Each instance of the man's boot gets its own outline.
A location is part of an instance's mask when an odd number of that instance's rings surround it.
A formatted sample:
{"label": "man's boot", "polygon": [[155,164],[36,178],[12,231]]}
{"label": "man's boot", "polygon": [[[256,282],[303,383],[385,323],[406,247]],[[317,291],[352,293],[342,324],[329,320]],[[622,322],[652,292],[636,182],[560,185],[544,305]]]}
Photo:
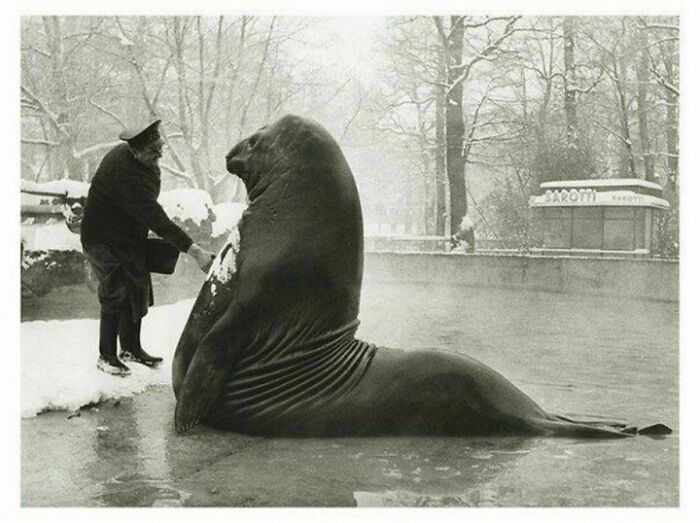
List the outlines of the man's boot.
{"label": "man's boot", "polygon": [[109,314],[102,312],[100,318],[100,323],[99,346],[100,355],[97,362],[97,368],[106,373],[117,376],[125,377],[130,375],[130,370],[125,364],[121,362],[117,356],[117,338],[119,326],[120,313],[115,313]]}
{"label": "man's boot", "polygon": [[121,314],[119,326],[119,338],[121,347],[120,358],[126,361],[131,361],[142,364],[149,367],[154,367],[162,363],[163,358],[151,356],[142,348],[140,340],[141,319],[134,321],[130,310]]}

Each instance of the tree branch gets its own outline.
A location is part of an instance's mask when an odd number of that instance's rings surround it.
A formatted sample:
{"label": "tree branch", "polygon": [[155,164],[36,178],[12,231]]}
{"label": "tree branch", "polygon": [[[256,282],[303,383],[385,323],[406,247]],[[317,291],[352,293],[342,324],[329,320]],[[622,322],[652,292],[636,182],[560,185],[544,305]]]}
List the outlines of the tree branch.
{"label": "tree branch", "polygon": [[89,103],[100,111],[112,118],[124,128],[126,128],[126,126],[118,116],[104,107],[97,103],[92,99],[88,99]]}
{"label": "tree branch", "polygon": [[656,78],[658,83],[663,87],[676,96],[680,96],[680,92],[678,88],[670,82],[671,81],[662,75],[653,67],[648,69],[653,73]]}
{"label": "tree branch", "polygon": [[178,178],[185,180],[194,185],[194,181],[191,176],[186,173],[164,163],[160,163],[159,166],[162,170],[164,170]]}
{"label": "tree branch", "polygon": [[24,94],[42,113],[46,115],[51,124],[58,133],[68,140],[72,139],[66,130],[58,121],[57,115],[52,112],[44,102],[25,86],[21,86],[21,90]]}
{"label": "tree branch", "polygon": [[628,146],[631,146],[631,142],[625,137],[612,129],[611,129],[600,122],[600,121],[596,120],[595,123],[611,134],[619,139]]}
{"label": "tree branch", "polygon": [[48,140],[32,139],[22,138],[21,141],[22,144],[35,145],[42,145],[48,147],[53,147],[61,144],[58,142]]}
{"label": "tree branch", "polygon": [[521,16],[510,17],[510,21],[506,25],[502,34],[493,42],[484,49],[473,59],[466,65],[462,64],[453,67],[458,68],[464,68],[463,72],[462,72],[448,88],[445,97],[447,98],[451,92],[456,86],[465,81],[474,65],[485,59],[494,51],[499,48],[504,41],[514,33],[513,25]]}
{"label": "tree branch", "polygon": [[80,159],[91,154],[105,149],[109,149],[124,142],[119,141],[113,141],[100,143],[86,148],[80,151],[73,151],[73,158]]}

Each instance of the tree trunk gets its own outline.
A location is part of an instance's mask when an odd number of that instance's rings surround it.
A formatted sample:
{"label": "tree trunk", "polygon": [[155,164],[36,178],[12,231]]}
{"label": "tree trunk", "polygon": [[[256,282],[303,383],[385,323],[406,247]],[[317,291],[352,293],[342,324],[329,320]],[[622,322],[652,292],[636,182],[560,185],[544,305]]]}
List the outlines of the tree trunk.
{"label": "tree trunk", "polygon": [[643,29],[639,31],[639,46],[641,50],[640,57],[636,64],[637,82],[638,86],[637,91],[637,111],[640,142],[643,156],[645,177],[647,181],[655,181],[654,164],[654,159],[652,155],[648,127],[648,105],[647,88],[650,80],[649,69],[650,69],[648,45],[647,31]]}
{"label": "tree trunk", "polygon": [[615,78],[615,83],[617,90],[619,106],[619,112],[623,146],[623,153],[626,160],[626,164],[628,176],[632,178],[637,178],[631,135],[627,102],[627,96],[626,67],[624,59],[620,59],[618,63],[618,57],[613,56],[613,71]]}
{"label": "tree trunk", "polygon": [[439,236],[445,236],[445,224],[447,215],[446,204],[446,194],[447,190],[446,177],[445,132],[445,100],[446,90],[444,86],[446,82],[446,50],[442,42],[438,47],[438,80],[436,85],[435,102],[435,214],[435,234]]}
{"label": "tree trunk", "polygon": [[[419,171],[422,179],[423,195],[421,199],[421,203],[416,204],[417,212],[411,227],[412,229],[414,225],[424,234],[434,234],[435,212],[435,178],[432,174],[431,163],[431,154],[430,145],[428,140],[429,132],[426,117],[427,108],[425,107],[428,102],[422,102],[417,88],[413,88],[411,95],[416,107],[419,153]],[[418,218],[422,213],[422,221]]]}
{"label": "tree trunk", "polygon": [[[678,153],[678,97],[674,93],[665,88],[666,116],[666,120],[665,125],[668,180],[667,184],[675,196],[677,189],[679,160]],[[674,79],[677,73],[672,54],[672,44],[666,41],[661,47],[664,66],[667,78]]]}
{"label": "tree trunk", "polygon": [[575,59],[575,52],[573,22],[572,17],[565,17],[563,21],[564,57],[564,104],[566,123],[566,134],[567,146],[571,148],[577,148],[578,144],[578,132],[576,104],[576,82]]}
{"label": "tree trunk", "polygon": [[276,20],[276,17],[273,16],[271,20],[262,52],[262,55],[259,61],[257,71],[248,97],[242,107],[239,122],[239,134],[238,139],[241,139],[246,131],[247,118],[251,106],[258,93],[258,88],[268,57]]}
{"label": "tree trunk", "polygon": [[465,128],[463,117],[463,84],[458,80],[463,70],[462,66],[464,39],[464,28],[462,16],[451,16],[450,32],[447,61],[448,67],[448,89],[445,101],[446,167],[450,198],[450,235],[456,234],[459,230],[460,223],[467,211],[466,188],[464,173],[464,162],[463,151]]}
{"label": "tree trunk", "polygon": [[185,38],[189,31],[188,19],[182,19],[175,16],[172,20],[173,26],[173,54],[177,78],[177,103],[178,123],[189,155],[192,172],[198,188],[208,191],[209,187],[208,175],[203,168],[200,150],[195,147],[192,125],[192,117],[193,111],[189,96],[185,64],[185,51],[186,45]]}
{"label": "tree trunk", "polygon": [[53,122],[57,132],[58,144],[56,151],[60,172],[59,176],[82,181],[83,175],[80,161],[74,157],[74,139],[72,135],[72,119],[69,113],[68,89],[64,71],[65,66],[64,59],[62,31],[60,18],[56,16],[43,17],[43,21],[51,63],[51,75],[53,86],[53,100],[57,118]]}

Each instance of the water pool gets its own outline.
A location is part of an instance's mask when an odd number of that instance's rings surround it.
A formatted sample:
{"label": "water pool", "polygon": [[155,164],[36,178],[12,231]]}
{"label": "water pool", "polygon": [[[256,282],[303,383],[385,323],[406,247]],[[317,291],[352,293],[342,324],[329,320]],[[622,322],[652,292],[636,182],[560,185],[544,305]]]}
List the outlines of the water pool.
{"label": "water pool", "polygon": [[[69,421],[62,413],[50,413],[22,421],[22,505],[29,506],[678,506],[678,433],[662,439],[638,437],[621,440],[598,441],[543,438],[437,438],[261,439],[199,428],[184,437],[175,435],[172,424],[174,400],[168,387],[157,387],[131,399],[102,404]],[[581,417],[589,415],[608,416],[642,425],[659,421],[678,429],[678,304],[527,291],[478,289],[456,286],[372,283],[364,286],[359,336],[381,345],[406,348],[432,347],[469,354],[496,368],[549,411]]]}

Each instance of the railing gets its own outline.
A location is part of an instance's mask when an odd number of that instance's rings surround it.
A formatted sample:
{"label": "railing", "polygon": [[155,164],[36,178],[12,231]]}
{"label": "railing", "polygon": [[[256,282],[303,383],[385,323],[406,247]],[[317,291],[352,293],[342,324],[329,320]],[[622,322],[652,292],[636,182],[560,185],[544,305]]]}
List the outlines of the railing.
{"label": "railing", "polygon": [[[404,235],[378,236],[370,235],[365,237],[365,250],[371,252],[451,252],[451,244],[450,237],[442,236],[414,235]],[[493,252],[497,251],[514,252],[521,252],[524,250],[518,246],[517,240],[481,239],[476,238],[476,252]]]}

